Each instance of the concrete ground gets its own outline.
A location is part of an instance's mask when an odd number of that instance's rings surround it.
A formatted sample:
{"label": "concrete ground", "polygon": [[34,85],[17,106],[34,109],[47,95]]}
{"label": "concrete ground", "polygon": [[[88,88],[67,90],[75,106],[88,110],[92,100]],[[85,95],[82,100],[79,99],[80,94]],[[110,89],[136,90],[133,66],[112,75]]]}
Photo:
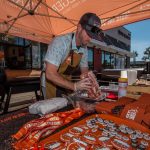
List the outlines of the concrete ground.
{"label": "concrete ground", "polygon": [[[8,112],[12,111],[26,107],[27,107],[36,100],[35,93],[33,92],[25,92],[27,93],[12,94],[11,96],[10,105],[8,111]],[[41,71],[39,70],[17,70],[5,69],[6,76],[8,81],[15,78],[30,77],[40,77],[41,73]],[[0,108],[0,113],[2,113],[2,110],[4,106],[4,101],[2,104],[2,108]],[[4,100],[5,102],[6,100],[6,95]],[[1,99],[1,95],[0,97]]]}
{"label": "concrete ground", "polygon": [[[27,93],[12,94],[10,103],[9,107],[8,112],[14,111],[22,108],[27,107],[32,104],[32,103],[36,101],[36,97],[34,92],[25,92]],[[2,108],[4,105],[5,104],[2,104]],[[2,109],[0,112],[2,113]],[[6,96],[5,99],[6,101]]]}

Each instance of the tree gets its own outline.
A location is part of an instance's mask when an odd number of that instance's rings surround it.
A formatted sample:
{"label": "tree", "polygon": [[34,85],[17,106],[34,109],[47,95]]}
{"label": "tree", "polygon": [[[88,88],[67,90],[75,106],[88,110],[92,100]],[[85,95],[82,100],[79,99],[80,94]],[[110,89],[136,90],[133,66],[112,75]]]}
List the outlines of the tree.
{"label": "tree", "polygon": [[133,51],[133,61],[135,65],[136,61],[136,57],[138,57],[138,52],[137,51]]}
{"label": "tree", "polygon": [[144,51],[144,55],[142,59],[142,60],[147,61],[147,60],[150,61],[150,47],[146,48],[146,50]]}

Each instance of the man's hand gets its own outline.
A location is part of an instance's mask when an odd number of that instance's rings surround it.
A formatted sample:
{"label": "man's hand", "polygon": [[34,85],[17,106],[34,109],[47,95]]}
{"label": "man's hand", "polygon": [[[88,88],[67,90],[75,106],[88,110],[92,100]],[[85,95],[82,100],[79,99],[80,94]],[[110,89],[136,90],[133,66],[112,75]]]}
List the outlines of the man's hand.
{"label": "man's hand", "polygon": [[86,79],[82,79],[81,81],[75,83],[74,86],[74,91],[83,90],[89,90],[91,88],[91,84],[89,78],[84,78]]}
{"label": "man's hand", "polygon": [[46,63],[46,78],[52,82],[56,85],[64,88],[74,90],[74,83],[69,81],[63,77],[57,72],[58,68],[58,67],[50,63]]}

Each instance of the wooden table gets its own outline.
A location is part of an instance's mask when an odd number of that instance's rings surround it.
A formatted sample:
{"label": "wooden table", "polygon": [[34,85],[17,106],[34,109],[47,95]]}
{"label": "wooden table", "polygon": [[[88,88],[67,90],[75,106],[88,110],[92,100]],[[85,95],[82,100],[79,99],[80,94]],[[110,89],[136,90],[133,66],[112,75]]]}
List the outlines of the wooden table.
{"label": "wooden table", "polygon": [[138,85],[132,86],[134,85],[131,85],[127,86],[127,97],[129,97],[137,99],[141,96],[142,93],[149,93],[150,95],[150,86],[142,85]]}
{"label": "wooden table", "polygon": [[38,99],[38,96],[37,91],[40,90],[40,77],[19,77],[21,78],[17,77],[19,78],[14,78],[10,80],[7,81],[6,86],[7,89],[5,90],[7,91],[6,94],[7,96],[4,108],[4,113],[7,113],[8,112],[9,104],[11,99],[11,95],[13,94],[22,93],[34,91],[36,96],[36,99]]}

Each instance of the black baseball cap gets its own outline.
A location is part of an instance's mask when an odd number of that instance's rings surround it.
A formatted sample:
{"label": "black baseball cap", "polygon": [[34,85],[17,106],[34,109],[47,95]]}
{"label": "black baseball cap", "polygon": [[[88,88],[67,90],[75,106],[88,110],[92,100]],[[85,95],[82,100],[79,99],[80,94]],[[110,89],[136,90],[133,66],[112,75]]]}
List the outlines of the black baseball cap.
{"label": "black baseball cap", "polygon": [[92,13],[85,13],[80,19],[79,24],[81,24],[82,28],[86,30],[87,34],[92,38],[97,40],[101,40],[102,42],[102,30],[100,28],[101,24],[101,20],[100,19],[96,14]]}

